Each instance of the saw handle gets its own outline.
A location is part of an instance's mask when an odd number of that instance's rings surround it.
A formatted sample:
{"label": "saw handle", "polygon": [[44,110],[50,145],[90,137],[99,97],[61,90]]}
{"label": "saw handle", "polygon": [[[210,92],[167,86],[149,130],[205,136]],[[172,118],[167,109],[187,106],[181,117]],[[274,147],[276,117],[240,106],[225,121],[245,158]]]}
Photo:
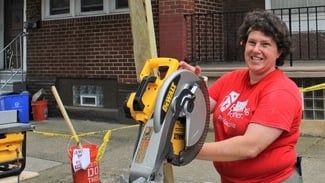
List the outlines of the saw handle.
{"label": "saw handle", "polygon": [[147,76],[142,79],[140,84],[135,94],[135,96],[133,102],[133,109],[136,111],[143,111],[143,110],[145,106],[142,100],[142,98],[146,90],[149,83],[154,83],[157,77],[153,76]]}
{"label": "saw handle", "polygon": [[174,72],[178,70],[179,64],[178,60],[172,58],[162,57],[160,58],[154,58],[146,60],[146,62],[140,74],[141,82],[136,92],[132,92],[125,103],[124,108],[125,113],[127,117],[130,117],[134,119],[138,122],[146,123],[152,116],[157,96],[161,86],[170,75]]}
{"label": "saw handle", "polygon": [[140,78],[141,80],[146,76],[148,76],[152,74],[154,70],[159,68],[160,67],[168,67],[168,69],[164,78],[165,78],[178,69],[179,65],[179,61],[175,59],[171,58],[163,57],[159,57],[161,58],[155,58],[147,60],[140,74]]}
{"label": "saw handle", "polygon": [[[136,111],[143,111],[145,105],[142,100],[143,96],[146,91],[148,87],[149,83],[153,83],[158,82],[156,83],[159,87],[161,84],[161,80],[163,80],[173,72],[177,70],[179,66],[179,64],[178,60],[171,58],[162,57],[160,58],[155,58],[147,60],[145,64],[143,69],[140,74],[141,82],[136,92],[133,102],[133,109]],[[157,77],[153,75],[155,69],[159,69],[158,70],[163,77]]]}

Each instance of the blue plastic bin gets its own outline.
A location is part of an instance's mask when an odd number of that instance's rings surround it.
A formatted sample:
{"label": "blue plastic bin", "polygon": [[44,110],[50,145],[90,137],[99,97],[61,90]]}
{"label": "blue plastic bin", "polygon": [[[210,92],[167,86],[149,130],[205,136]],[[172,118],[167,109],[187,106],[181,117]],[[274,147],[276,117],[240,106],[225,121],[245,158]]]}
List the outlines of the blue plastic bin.
{"label": "blue plastic bin", "polygon": [[0,98],[0,110],[4,111],[5,110],[17,110],[18,116],[18,122],[25,123],[29,123],[30,119],[29,118],[30,114],[29,113],[29,94],[27,93],[22,93],[20,94],[1,95]]}

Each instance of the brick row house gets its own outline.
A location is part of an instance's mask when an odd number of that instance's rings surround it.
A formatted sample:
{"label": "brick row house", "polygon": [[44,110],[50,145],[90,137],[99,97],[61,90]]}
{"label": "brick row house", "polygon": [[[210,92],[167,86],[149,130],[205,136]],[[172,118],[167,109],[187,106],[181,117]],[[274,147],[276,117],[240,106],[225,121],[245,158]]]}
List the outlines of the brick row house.
{"label": "brick row house", "polygon": [[[49,116],[58,116],[59,112],[49,87],[55,85],[69,114],[73,117],[94,120],[114,120],[125,121],[122,107],[126,96],[138,86],[133,55],[133,45],[130,18],[127,0],[6,0],[0,2],[0,50],[4,48],[18,36],[21,41],[20,47],[22,51],[16,55],[21,61],[18,65],[27,90],[32,94],[42,88],[46,91],[45,97],[48,101]],[[238,25],[232,20],[226,25],[226,13],[240,12],[242,15],[246,12],[253,9],[274,9],[282,7],[289,8],[301,6],[305,7],[325,5],[322,1],[311,1],[315,4],[305,4],[309,1],[296,0],[289,3],[284,0],[193,0],[151,0],[158,56],[163,57],[170,57],[204,65],[219,65],[220,70],[226,62],[225,71],[235,63],[242,62],[238,51],[235,33]],[[307,77],[308,84],[316,84],[324,79],[321,74],[316,76],[298,76],[297,83],[304,84]],[[310,115],[312,119],[325,119],[324,103],[322,98],[323,106],[316,112],[314,111],[320,107],[312,105]],[[0,61],[1,73],[6,72],[8,63],[6,54],[3,50]],[[208,73],[210,78],[216,78],[221,75]],[[212,14],[214,18],[211,21],[205,18]],[[195,15],[204,15],[204,18],[195,18]],[[243,16],[237,16],[238,22],[242,20]],[[320,101],[315,102],[313,96],[310,102],[315,103]],[[323,8],[320,13],[325,13]],[[322,41],[317,47],[322,46]],[[317,40],[323,38],[317,36]]]}

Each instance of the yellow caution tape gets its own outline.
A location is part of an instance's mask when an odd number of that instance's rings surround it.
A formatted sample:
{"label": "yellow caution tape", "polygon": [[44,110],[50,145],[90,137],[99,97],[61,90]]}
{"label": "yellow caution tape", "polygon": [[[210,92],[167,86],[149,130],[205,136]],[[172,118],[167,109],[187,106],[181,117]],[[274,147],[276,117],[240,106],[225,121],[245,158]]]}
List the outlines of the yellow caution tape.
{"label": "yellow caution tape", "polygon": [[301,88],[300,91],[303,92],[307,92],[319,90],[325,89],[325,83],[321,83],[323,84],[319,84],[312,86],[304,88]]}
{"label": "yellow caution tape", "polygon": [[53,137],[59,137],[68,138],[72,138],[72,135],[68,134],[57,133],[47,132],[37,131],[35,130],[31,132],[33,132],[33,133],[46,136]]}
{"label": "yellow caution tape", "polygon": [[55,133],[49,132],[35,131],[37,130],[32,131],[33,133],[42,135],[46,136],[55,137],[60,137],[72,139],[78,139],[78,137],[82,137],[89,136],[101,133],[105,133],[102,144],[100,146],[96,157],[96,161],[100,161],[102,158],[107,148],[107,146],[111,136],[111,134],[113,131],[117,131],[126,129],[136,127],[139,125],[137,124],[138,125],[134,125],[123,127],[117,128],[110,130],[102,130],[98,131],[90,132],[83,133],[75,136],[69,134]]}
{"label": "yellow caution tape", "polygon": [[96,157],[96,161],[99,162],[102,158],[107,148],[107,145],[111,136],[111,130],[108,130],[104,136],[103,141],[103,142],[100,146]]}
{"label": "yellow caution tape", "polygon": [[[46,136],[54,137],[58,137],[69,138],[69,139],[73,138],[73,136],[69,134],[58,133],[48,132],[33,130],[32,133],[33,133]],[[90,132],[82,133],[77,135],[78,137],[82,137],[94,135],[102,133],[106,133],[108,131],[106,130],[101,130],[99,131]],[[139,125],[132,125],[130,126],[122,127],[113,129],[110,131],[114,132],[112,131],[117,131],[126,129],[131,128],[138,126]]]}

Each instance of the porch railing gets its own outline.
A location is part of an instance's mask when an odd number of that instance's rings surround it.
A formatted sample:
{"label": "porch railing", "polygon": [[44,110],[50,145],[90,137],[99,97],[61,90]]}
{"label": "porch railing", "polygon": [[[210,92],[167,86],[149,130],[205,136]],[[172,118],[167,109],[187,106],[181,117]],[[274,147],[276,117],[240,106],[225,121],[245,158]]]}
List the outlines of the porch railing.
{"label": "porch railing", "polygon": [[[239,62],[243,61],[243,51],[239,43],[237,36],[237,32],[238,28],[242,22],[246,12],[225,12],[223,13],[207,13],[191,14],[185,15],[188,36],[187,43],[187,60],[190,62],[203,63],[226,62]],[[293,53],[287,58],[290,62],[290,66],[293,66],[294,62],[299,61],[307,62],[308,61],[325,61],[325,6],[316,6],[312,7],[303,7],[276,9],[268,10],[280,17],[284,21],[285,21],[290,31],[294,48]]]}
{"label": "porch railing", "polygon": [[23,82],[23,38],[26,34],[23,32],[19,34],[18,34],[13,40],[2,49],[0,51],[0,55],[3,59],[3,66],[1,69],[1,73],[3,73],[0,78],[1,80],[0,91],[4,88],[10,83],[11,83],[13,79],[18,79]]}

